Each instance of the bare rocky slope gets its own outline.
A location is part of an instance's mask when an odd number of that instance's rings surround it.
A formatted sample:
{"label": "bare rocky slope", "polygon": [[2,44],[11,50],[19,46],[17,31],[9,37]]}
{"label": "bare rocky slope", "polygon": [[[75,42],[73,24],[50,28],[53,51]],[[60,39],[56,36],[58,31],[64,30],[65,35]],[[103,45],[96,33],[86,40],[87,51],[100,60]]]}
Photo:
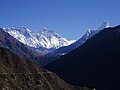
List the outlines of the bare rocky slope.
{"label": "bare rocky slope", "polygon": [[2,48],[0,46],[0,90],[93,90],[84,87],[80,88],[81,87],[75,87],[71,85],[66,83],[55,74],[44,69],[39,66],[35,63],[30,61],[25,60],[21,58],[8,49]]}

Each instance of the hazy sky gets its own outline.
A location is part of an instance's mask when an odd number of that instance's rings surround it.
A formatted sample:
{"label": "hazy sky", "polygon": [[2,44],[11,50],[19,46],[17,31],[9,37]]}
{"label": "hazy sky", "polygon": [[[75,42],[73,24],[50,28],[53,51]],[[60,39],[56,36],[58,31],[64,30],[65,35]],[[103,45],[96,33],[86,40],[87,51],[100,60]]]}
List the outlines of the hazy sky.
{"label": "hazy sky", "polygon": [[33,31],[39,31],[41,28],[46,27],[53,30],[62,36],[66,37],[68,39],[77,39],[81,37],[86,31],[86,30],[90,28],[92,29],[96,29],[106,20],[108,20],[112,26],[120,24],[120,0],[0,0],[0,27],[15,27],[26,26],[32,30]]}

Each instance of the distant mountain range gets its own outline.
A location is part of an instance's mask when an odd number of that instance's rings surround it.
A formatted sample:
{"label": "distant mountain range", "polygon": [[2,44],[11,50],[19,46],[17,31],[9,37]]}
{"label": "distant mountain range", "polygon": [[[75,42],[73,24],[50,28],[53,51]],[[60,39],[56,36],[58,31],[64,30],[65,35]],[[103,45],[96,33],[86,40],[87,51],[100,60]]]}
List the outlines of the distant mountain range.
{"label": "distant mountain range", "polygon": [[[26,27],[23,26],[19,28],[13,28],[15,27],[9,28],[3,28],[4,31],[9,33],[12,36],[22,43],[34,48],[41,48],[41,47],[45,48],[50,49],[52,48],[57,49],[61,47],[67,46],[75,42],[77,40],[68,40],[62,37],[58,34],[56,33],[52,30],[50,30],[45,27],[39,31],[37,32],[33,32],[29,29]],[[101,27],[97,30],[88,30],[85,34],[81,39],[82,40],[78,40],[76,44],[77,44],[77,46],[75,45],[74,44],[75,48],[82,44],[83,43],[89,38],[94,35],[99,31],[105,28],[109,27],[109,22],[104,22]]]}
{"label": "distant mountain range", "polygon": [[51,62],[51,60],[47,58],[46,60],[46,56],[43,55],[45,55],[60,47],[68,45],[76,41],[74,40],[72,40],[70,41],[64,38],[63,38],[59,35],[53,31],[51,30],[49,30],[45,28],[42,29],[38,32],[31,32],[28,28],[24,27],[20,27],[22,28],[1,28],[0,33],[1,31],[1,46],[6,48],[6,47],[8,48],[18,55],[24,58],[37,62],[41,65],[48,64],[46,63]]}
{"label": "distant mountain range", "polygon": [[[0,79],[0,88],[4,88],[6,86],[12,90],[19,89],[16,87],[24,88],[25,90],[29,89],[34,90],[33,88],[37,87],[37,89],[49,90],[92,90],[94,89],[76,87],[72,86],[72,85],[85,86],[92,88],[96,88],[98,90],[120,90],[119,84],[120,76],[119,67],[120,69],[120,54],[119,56],[120,50],[120,25],[115,27],[111,27],[109,26],[109,22],[104,22],[101,27],[100,27],[96,30],[89,29],[79,40],[68,40],[62,37],[53,31],[46,28],[44,28],[37,32],[33,32],[27,28],[26,27],[14,28],[0,28],[0,73],[2,73]],[[56,74],[50,72],[41,68],[41,65],[45,67],[47,69],[52,71],[56,73]],[[16,79],[22,84],[17,84],[14,80]],[[63,81],[64,80],[69,83],[72,84],[71,86]],[[10,82],[9,83],[6,81],[10,80]],[[39,66],[35,63],[39,63]],[[57,75],[61,77],[59,78],[57,76]],[[3,79],[3,77],[5,78],[7,79]],[[1,85],[1,81],[2,79],[2,83]],[[60,78],[64,79],[62,80]],[[30,73],[29,75],[27,74]],[[39,86],[42,85],[44,86]]]}
{"label": "distant mountain range", "polygon": [[22,42],[22,43],[34,48],[39,48],[43,47],[44,48],[49,49],[53,48],[51,49],[56,49],[61,47],[69,45],[74,42],[76,41],[74,40],[68,40],[62,37],[56,33],[52,30],[50,30],[44,27],[44,28],[37,32],[33,32],[29,29],[27,27],[23,27],[23,26],[19,28],[4,28],[3,27],[4,31],[8,32],[8,33],[19,41]]}
{"label": "distant mountain range", "polygon": [[49,51],[43,48],[39,48],[39,52],[38,50],[35,50],[35,48],[30,47],[20,42],[9,34],[10,33],[5,32],[1,27],[0,29],[0,47],[8,48],[9,49],[13,52],[17,54],[19,56],[23,58],[31,60],[36,62],[40,62],[38,63],[41,64],[41,65],[45,63],[46,62],[48,62],[44,60],[44,61],[40,58],[44,57],[45,53],[46,53]]}
{"label": "distant mountain range", "polygon": [[67,82],[68,82],[74,85],[79,85],[91,87],[95,87],[98,90],[120,90],[119,82],[120,80],[120,24],[119,26],[106,28],[102,30],[98,33],[89,39],[83,44],[74,50],[63,56],[59,59],[45,66],[45,68],[56,73],[59,76]]}
{"label": "distant mountain range", "polygon": [[[86,40],[90,38],[99,32],[101,29],[109,27],[109,23],[108,22],[104,22],[101,27],[97,30],[89,30],[84,34],[82,38],[81,37],[78,41],[72,40],[70,41],[62,37],[53,31],[54,30],[49,30],[46,28],[41,29],[39,32],[33,32],[27,28],[22,26],[23,27],[17,28],[1,28],[1,40],[2,44],[1,45],[10,49],[15,53],[18,55],[22,56],[21,57],[36,61],[43,65],[47,64],[51,62],[60,56],[65,54],[73,50],[81,45],[86,42]],[[10,35],[6,34],[9,33]],[[5,32],[2,31],[4,30]],[[8,37],[10,38],[7,38]]]}
{"label": "distant mountain range", "polygon": [[85,43],[88,39],[95,35],[99,32],[105,28],[111,27],[109,26],[109,22],[107,21],[106,21],[96,30],[94,30],[90,29],[86,31],[86,32],[80,39],[73,43],[67,46],[64,46],[54,50],[54,51],[48,54],[48,56],[53,56],[51,55],[58,56],[64,55],[73,50]]}

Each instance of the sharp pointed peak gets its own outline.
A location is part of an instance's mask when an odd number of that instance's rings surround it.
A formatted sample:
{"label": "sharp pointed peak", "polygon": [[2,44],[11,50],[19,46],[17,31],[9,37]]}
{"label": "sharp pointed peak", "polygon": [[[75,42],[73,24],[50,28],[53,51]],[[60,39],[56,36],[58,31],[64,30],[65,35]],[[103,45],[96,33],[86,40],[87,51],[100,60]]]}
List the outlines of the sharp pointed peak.
{"label": "sharp pointed peak", "polygon": [[43,27],[44,30],[48,30],[48,28],[47,27]]}
{"label": "sharp pointed peak", "polygon": [[102,30],[102,29],[110,27],[109,23],[110,22],[106,20],[102,23],[101,27],[97,28],[100,30]]}
{"label": "sharp pointed peak", "polygon": [[50,30],[46,27],[42,27],[44,28],[40,29],[40,32],[48,32]]}
{"label": "sharp pointed peak", "polygon": [[31,32],[31,31],[28,27],[24,26],[22,26],[18,29],[22,30],[26,30],[25,31]]}
{"label": "sharp pointed peak", "polygon": [[53,30],[46,27],[44,27],[38,32],[46,33],[44,32],[51,33],[55,33]]}

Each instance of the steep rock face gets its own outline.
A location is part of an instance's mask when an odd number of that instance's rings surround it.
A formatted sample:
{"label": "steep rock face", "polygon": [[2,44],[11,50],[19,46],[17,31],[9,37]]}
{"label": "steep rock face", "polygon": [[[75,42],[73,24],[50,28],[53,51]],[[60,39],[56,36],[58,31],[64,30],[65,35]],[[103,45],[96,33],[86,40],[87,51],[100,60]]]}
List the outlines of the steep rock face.
{"label": "steep rock face", "polygon": [[57,60],[50,64],[46,66],[47,69],[52,71],[56,73],[63,79],[68,82],[72,84],[82,85],[94,87],[98,90],[120,90],[119,84],[120,78],[120,56],[120,25],[118,26],[104,29],[94,36],[86,41],[85,43],[73,51],[64,56],[63,56],[58,60]]}
{"label": "steep rock face", "polygon": [[53,73],[43,69],[36,64],[32,62],[25,60],[24,60],[16,55],[12,52],[10,50],[6,49],[0,47],[0,89],[3,90],[93,90],[91,89],[85,88],[75,87],[66,83],[58,77]]}
{"label": "steep rock face", "polygon": [[55,49],[60,47],[69,45],[70,44],[74,42],[72,41],[70,41],[62,37],[56,33],[52,30],[49,30],[46,28],[41,29],[39,32],[33,32],[29,30],[29,29],[25,27],[20,27],[22,28],[3,28],[7,33],[8,31],[8,33],[19,41],[29,46],[34,48],[38,48],[38,49],[42,47],[45,48],[49,49],[53,48]]}

